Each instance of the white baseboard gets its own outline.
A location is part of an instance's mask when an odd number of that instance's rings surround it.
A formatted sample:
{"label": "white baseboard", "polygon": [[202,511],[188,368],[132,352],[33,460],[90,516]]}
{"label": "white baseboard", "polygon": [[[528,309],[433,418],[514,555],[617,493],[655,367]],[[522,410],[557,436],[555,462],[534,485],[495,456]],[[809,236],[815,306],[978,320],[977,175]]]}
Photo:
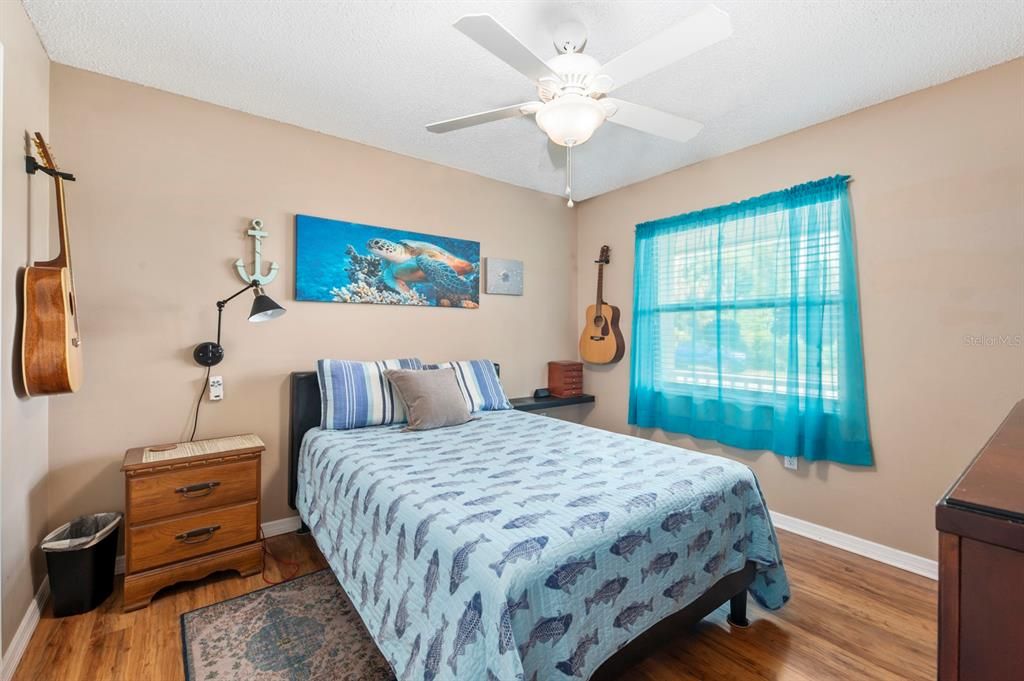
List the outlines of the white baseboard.
{"label": "white baseboard", "polygon": [[[270,537],[297,531],[302,523],[300,519],[297,515],[281,519],[262,523],[262,528],[264,537]],[[116,557],[115,574],[124,574],[125,568],[125,559],[123,554]]]}
{"label": "white baseboard", "polygon": [[9,646],[2,660],[2,670],[0,674],[1,681],[9,681],[13,676],[30,641],[40,619],[42,611],[49,596],[49,584],[47,576],[42,582],[32,601],[29,605]]}
{"label": "white baseboard", "polygon": [[263,533],[265,537],[270,537],[293,532],[299,529],[301,525],[301,519],[296,515],[281,519],[267,522],[262,524]]}
{"label": "white baseboard", "polygon": [[896,567],[934,580],[938,579],[938,566],[936,561],[887,546],[774,511],[769,511],[775,527]]}

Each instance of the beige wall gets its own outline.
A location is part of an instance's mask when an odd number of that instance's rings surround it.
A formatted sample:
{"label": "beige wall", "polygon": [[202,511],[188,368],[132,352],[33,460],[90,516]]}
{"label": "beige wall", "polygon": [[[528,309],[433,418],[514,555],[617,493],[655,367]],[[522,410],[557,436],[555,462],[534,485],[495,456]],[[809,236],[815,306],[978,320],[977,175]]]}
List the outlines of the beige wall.
{"label": "beige wall", "polygon": [[[930,558],[937,554],[932,505],[989,436],[1015,401],[1024,397],[1024,347],[975,347],[964,343],[964,335],[1024,335],[1024,60],[1018,60],[583,202],[578,213],[578,252],[583,263],[593,258],[604,242],[612,246],[613,262],[605,274],[605,298],[623,309],[622,327],[628,343],[632,318],[633,236],[636,223],[730,202],[838,173],[850,174],[858,260],[867,382],[876,467],[867,469],[819,462],[790,472],[774,454],[733,449],[679,435],[644,430],[636,434],[689,448],[723,454],[750,464],[761,480],[771,508],[780,512]],[[586,424],[627,432],[629,356],[620,364],[586,371],[585,386],[598,397]],[[580,308],[595,286],[595,269],[583,266],[578,273]]]}
{"label": "beige wall", "polygon": [[[190,361],[191,346],[214,335],[215,301],[241,285],[229,264],[252,248],[242,235],[250,217],[262,217],[271,233],[264,253],[283,268],[268,292],[290,309],[286,317],[265,326],[245,323],[246,301],[238,299],[225,312],[225,401],[203,404],[200,437],[254,430],[269,443],[264,466],[264,521],[285,517],[286,377],[322,356],[365,358],[416,354],[428,360],[486,355],[502,362],[508,392],[523,395],[545,380],[544,361],[573,355],[579,314],[594,285],[593,268],[576,269],[576,252],[589,262],[603,242],[613,246],[614,264],[607,270],[606,297],[623,308],[626,337],[630,325],[633,225],[645,220],[732,201],[838,172],[851,173],[857,236],[870,407],[878,466],[865,470],[824,463],[786,472],[777,458],[659,433],[640,434],[737,458],[754,466],[776,510],[925,556],[935,556],[931,505],[1024,390],[1024,349],[964,345],[963,335],[1024,333],[1024,110],[1024,61],[1017,61],[584,202],[576,211],[566,210],[561,200],[442,167],[56,64],[51,70],[52,135],[60,160],[80,176],[69,197],[88,378],[80,394],[50,399],[48,517],[51,527],[78,513],[123,507],[119,460],[128,446],[184,438],[203,372]],[[481,240],[483,256],[520,258],[526,263],[525,297],[484,296],[478,311],[296,303],[293,299],[293,214],[305,213]],[[591,425],[627,432],[628,360],[614,367],[587,370],[588,388],[599,396],[597,406],[579,411]]]}
{"label": "beige wall", "polygon": [[0,512],[0,538],[2,634],[2,647],[5,652],[46,571],[41,553],[35,548],[47,527],[47,398],[22,399],[14,390],[20,383],[20,346],[15,342],[18,325],[17,302],[21,268],[31,261],[49,259],[48,245],[49,205],[53,185],[47,176],[40,173],[32,178],[24,172],[27,134],[36,131],[48,133],[49,107],[49,61],[20,3],[0,1],[0,41],[4,49],[2,116],[3,171],[0,303],[0,366],[2,373],[0,392]]}
{"label": "beige wall", "polygon": [[[287,379],[289,371],[310,370],[319,357],[366,359],[417,355],[428,361],[486,356],[503,363],[503,381],[511,394],[522,396],[544,381],[546,360],[575,352],[574,215],[560,199],[402,156],[72,68],[54,65],[52,72],[53,136],[63,162],[80,178],[68,196],[87,378],[80,393],[51,399],[50,519],[55,524],[78,513],[123,508],[121,460],[126,447],[187,438],[190,415],[204,373],[191,359],[192,346],[215,336],[216,301],[242,287],[231,262],[251,254],[252,243],[243,236],[251,217],[261,217],[271,235],[263,244],[264,257],[282,265],[267,293],[289,309],[285,316],[264,326],[246,323],[250,298],[234,300],[224,314],[225,361],[215,369],[225,378],[225,401],[203,404],[199,438],[253,430],[268,443],[263,472],[265,522],[294,514],[286,507]],[[302,213],[480,240],[482,255],[523,259],[526,277],[524,297],[482,296],[480,310],[345,305],[294,301],[294,213]]]}

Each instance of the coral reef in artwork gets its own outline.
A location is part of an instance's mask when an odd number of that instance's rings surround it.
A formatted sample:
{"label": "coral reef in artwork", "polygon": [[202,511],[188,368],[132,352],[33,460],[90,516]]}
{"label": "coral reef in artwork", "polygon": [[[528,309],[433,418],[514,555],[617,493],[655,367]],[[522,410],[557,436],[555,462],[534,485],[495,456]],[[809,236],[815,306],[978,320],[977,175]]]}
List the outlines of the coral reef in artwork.
{"label": "coral reef in artwork", "polygon": [[470,241],[304,216],[296,218],[296,299],[301,300],[317,300],[334,302],[476,308],[479,304],[479,243]]}
{"label": "coral reef in artwork", "polygon": [[428,299],[413,289],[403,293],[382,285],[381,275],[381,260],[375,256],[363,256],[358,254],[352,245],[348,245],[346,250],[351,262],[345,269],[351,284],[330,289],[335,301],[347,303],[363,303],[405,305],[430,305]]}

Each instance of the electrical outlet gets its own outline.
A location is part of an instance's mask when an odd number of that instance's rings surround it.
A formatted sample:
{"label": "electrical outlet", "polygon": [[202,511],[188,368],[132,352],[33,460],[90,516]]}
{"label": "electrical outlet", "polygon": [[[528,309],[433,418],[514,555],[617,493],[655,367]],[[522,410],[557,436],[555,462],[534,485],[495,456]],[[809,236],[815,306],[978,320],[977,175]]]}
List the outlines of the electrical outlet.
{"label": "electrical outlet", "polygon": [[793,456],[784,456],[784,467],[791,470],[798,470],[798,458]]}
{"label": "electrical outlet", "polygon": [[223,387],[223,378],[220,376],[211,376],[209,379],[209,383],[208,387],[209,391],[209,399],[212,401],[217,401],[222,400],[224,396]]}

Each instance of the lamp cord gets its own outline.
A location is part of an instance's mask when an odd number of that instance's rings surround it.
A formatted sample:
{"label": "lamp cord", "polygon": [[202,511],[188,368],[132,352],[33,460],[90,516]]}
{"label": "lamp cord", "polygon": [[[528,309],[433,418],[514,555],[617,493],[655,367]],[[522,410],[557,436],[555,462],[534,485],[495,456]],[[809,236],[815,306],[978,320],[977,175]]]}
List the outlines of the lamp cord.
{"label": "lamp cord", "polygon": [[[264,564],[264,569],[262,576],[264,582],[270,585],[275,585],[283,583],[295,578],[301,569],[300,562],[288,560],[277,555],[270,550],[267,537],[265,535],[261,526],[258,533],[262,541],[263,551],[265,555],[273,559],[279,566],[279,572],[282,576],[282,580],[274,580],[267,577],[266,572],[266,561]],[[289,568],[287,572],[281,566]]]}
{"label": "lamp cord", "polygon": [[195,406],[193,427],[190,435],[189,442],[193,442],[196,434],[198,423],[200,409],[204,393],[208,384],[211,371],[211,367],[206,367],[205,378],[203,383]]}
{"label": "lamp cord", "polygon": [[[259,289],[259,280],[252,280],[243,288],[225,299],[217,301],[218,318],[217,323],[217,335],[216,346],[220,345],[221,338],[222,318],[223,310],[227,303],[247,291],[253,289]],[[197,399],[194,413],[193,426],[189,440],[189,442],[193,442],[197,431],[200,408],[202,403],[203,396],[209,384],[209,380],[212,366],[207,366],[205,374],[205,378]]]}

